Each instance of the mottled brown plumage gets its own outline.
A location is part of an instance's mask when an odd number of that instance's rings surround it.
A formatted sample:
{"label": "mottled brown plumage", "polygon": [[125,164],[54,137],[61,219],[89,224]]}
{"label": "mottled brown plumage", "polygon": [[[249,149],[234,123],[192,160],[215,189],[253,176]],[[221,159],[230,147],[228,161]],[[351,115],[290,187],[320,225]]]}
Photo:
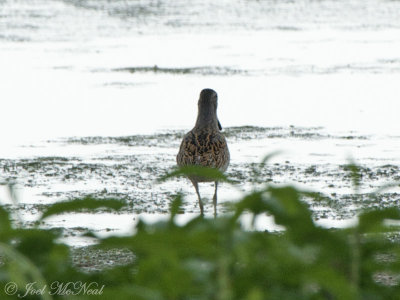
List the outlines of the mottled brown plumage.
{"label": "mottled brown plumage", "polygon": [[[217,95],[215,91],[211,89],[203,89],[200,94],[200,98],[198,102],[198,114],[196,123],[194,128],[185,135],[181,144],[179,152],[177,156],[177,162],[178,166],[184,166],[191,165],[215,168],[223,172],[229,167],[230,156],[227,144],[225,138],[220,131],[222,128],[217,117]],[[201,198],[198,187],[198,182],[208,182],[213,180],[197,176],[188,176],[195,188],[198,197],[201,214],[204,214],[203,204]],[[217,211],[217,190],[218,182],[215,182],[215,191],[213,199],[214,207],[214,214],[216,217]]]}

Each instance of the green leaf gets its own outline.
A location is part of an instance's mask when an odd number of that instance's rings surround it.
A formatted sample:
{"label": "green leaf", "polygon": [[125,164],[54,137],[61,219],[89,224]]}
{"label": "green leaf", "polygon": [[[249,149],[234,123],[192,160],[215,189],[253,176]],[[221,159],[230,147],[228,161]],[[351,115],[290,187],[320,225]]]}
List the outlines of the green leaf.
{"label": "green leaf", "polygon": [[360,232],[378,232],[383,230],[384,224],[383,225],[384,220],[391,219],[400,220],[400,209],[392,207],[393,208],[388,208],[379,210],[375,210],[367,212],[362,213],[359,217],[359,223],[358,227]]}
{"label": "green leaf", "polygon": [[182,195],[178,195],[172,202],[171,204],[170,213],[171,213],[170,220],[172,221],[177,214],[181,211],[183,202],[182,197]]}
{"label": "green leaf", "polygon": [[242,201],[237,204],[237,210],[236,217],[242,213],[242,211],[247,210],[255,214],[268,213],[275,217],[275,222],[280,225],[298,228],[305,226],[310,228],[314,227],[310,212],[304,203],[301,202],[299,198],[300,193],[295,188],[290,186],[284,187],[273,187],[269,186],[263,191],[257,191],[245,197]]}
{"label": "green leaf", "polygon": [[262,166],[269,162],[271,159],[282,154],[284,152],[283,151],[279,151],[275,151],[267,155],[262,159],[261,164]]}
{"label": "green leaf", "polygon": [[236,206],[236,218],[240,215],[241,215],[243,211],[247,210],[255,214],[255,215],[260,214],[264,212],[268,212],[268,206],[264,202],[262,197],[263,193],[264,192],[258,191],[257,191],[245,196]]}
{"label": "green leaf", "polygon": [[[29,283],[36,282],[38,287],[42,287],[46,286],[46,280],[45,280],[37,266],[31,262],[28,258],[20,253],[15,249],[8,245],[0,242],[0,254],[1,254],[9,258],[9,260],[6,265],[9,270],[9,280],[16,283],[20,287],[25,287]],[[47,300],[53,299],[48,293],[43,293],[42,299]],[[21,294],[25,294],[22,291]]]}
{"label": "green leaf", "polygon": [[112,199],[95,199],[91,197],[87,197],[82,199],[77,199],[65,202],[56,203],[50,206],[43,214],[41,218],[42,220],[48,217],[53,215],[60,214],[68,212],[77,212],[84,209],[94,210],[100,208],[108,208],[116,210],[119,210],[126,205],[122,200]]}
{"label": "green leaf", "polygon": [[262,170],[268,162],[269,161],[274,157],[277,156],[283,152],[281,151],[275,151],[265,156],[259,164],[253,164],[251,167],[251,172],[250,174],[253,182],[258,183],[256,182],[261,182],[265,181],[265,177],[264,179],[262,175]]}
{"label": "green leaf", "polygon": [[0,239],[2,233],[5,233],[11,230],[11,222],[9,217],[9,213],[2,207],[0,207]]}
{"label": "green leaf", "polygon": [[300,193],[294,187],[288,186],[286,187],[268,187],[267,191],[269,194],[269,198],[267,195],[267,201],[270,203],[269,208],[270,213],[274,215],[276,223],[281,225],[288,226],[287,228],[296,229],[294,230],[302,229],[306,230],[314,228],[310,210],[307,207],[300,199]]}
{"label": "green leaf", "polygon": [[350,163],[344,166],[344,170],[349,171],[352,181],[353,185],[357,191],[360,186],[361,182],[361,170],[359,166],[351,159],[350,158]]}

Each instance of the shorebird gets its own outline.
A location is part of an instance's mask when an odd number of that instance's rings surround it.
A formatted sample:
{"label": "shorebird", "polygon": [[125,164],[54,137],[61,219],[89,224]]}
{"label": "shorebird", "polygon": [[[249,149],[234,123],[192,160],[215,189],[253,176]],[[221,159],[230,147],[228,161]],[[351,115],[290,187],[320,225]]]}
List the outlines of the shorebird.
{"label": "shorebird", "polygon": [[[223,173],[228,168],[230,157],[229,151],[225,137],[221,133],[222,127],[217,116],[217,93],[211,89],[202,89],[198,103],[198,111],[197,120],[194,128],[185,135],[182,141],[179,152],[177,155],[177,163],[179,167],[191,165],[220,169]],[[210,182],[214,179],[196,176],[187,176],[194,186],[198,198],[201,215],[204,216],[204,209],[199,190],[198,182]],[[217,196],[218,182],[215,180],[215,189],[213,199],[214,211],[215,218],[217,214]]]}

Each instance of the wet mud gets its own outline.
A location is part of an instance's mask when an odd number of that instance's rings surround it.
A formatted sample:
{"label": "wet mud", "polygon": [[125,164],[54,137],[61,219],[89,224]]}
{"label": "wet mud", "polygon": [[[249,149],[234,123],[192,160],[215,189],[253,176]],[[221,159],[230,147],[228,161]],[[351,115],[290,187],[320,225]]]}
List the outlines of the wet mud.
{"label": "wet mud", "polygon": [[[184,191],[187,195],[184,210],[188,212],[197,212],[196,198],[187,179],[179,178],[163,183],[158,182],[158,178],[175,168],[175,156],[184,132],[178,131],[150,135],[138,135],[119,137],[94,137],[68,138],[47,142],[48,147],[66,147],[79,146],[71,156],[41,156],[17,159],[0,159],[0,166],[3,178],[16,181],[22,189],[29,191],[30,199],[24,199],[19,208],[30,213],[38,213],[51,203],[90,195],[100,198],[122,198],[128,203],[126,212],[139,213],[155,213],[168,214],[170,202],[178,192]],[[227,175],[236,183],[233,187],[226,184],[221,187],[229,197],[229,191],[237,189],[245,192],[261,184],[293,184],[318,191],[324,200],[316,201],[307,200],[311,207],[320,207],[314,211],[315,218],[348,218],[354,216],[360,209],[381,207],[398,206],[400,199],[399,190],[384,190],[377,194],[372,192],[386,184],[400,181],[399,164],[381,164],[378,157],[375,165],[365,164],[359,160],[361,186],[356,193],[351,175],[345,164],[330,162],[329,153],[316,164],[286,160],[261,165],[256,155],[252,155],[251,145],[258,141],[259,153],[272,140],[283,140],[292,142],[294,147],[299,143],[320,140],[333,140],[343,143],[356,143],[353,147],[358,147],[372,138],[365,136],[343,136],[324,133],[322,128],[277,127],[271,128],[245,126],[225,129],[225,134],[231,147],[232,159]],[[82,148],[91,147],[95,149],[100,146],[105,148],[101,151],[94,151],[93,155],[81,155]],[[227,212],[229,206],[221,203],[220,212]],[[240,151],[242,157],[235,162],[235,151]]]}

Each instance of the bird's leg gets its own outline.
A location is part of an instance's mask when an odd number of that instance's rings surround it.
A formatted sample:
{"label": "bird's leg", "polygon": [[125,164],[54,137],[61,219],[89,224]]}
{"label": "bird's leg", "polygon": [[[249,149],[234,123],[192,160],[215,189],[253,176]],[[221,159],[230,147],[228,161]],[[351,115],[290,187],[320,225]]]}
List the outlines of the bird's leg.
{"label": "bird's leg", "polygon": [[213,198],[214,210],[214,218],[218,217],[217,216],[217,193],[218,183],[219,182],[215,181],[215,190]]}
{"label": "bird's leg", "polygon": [[192,181],[193,186],[194,185],[198,198],[200,208],[201,216],[204,216],[204,210],[203,205],[199,191],[198,182],[196,181]]}

